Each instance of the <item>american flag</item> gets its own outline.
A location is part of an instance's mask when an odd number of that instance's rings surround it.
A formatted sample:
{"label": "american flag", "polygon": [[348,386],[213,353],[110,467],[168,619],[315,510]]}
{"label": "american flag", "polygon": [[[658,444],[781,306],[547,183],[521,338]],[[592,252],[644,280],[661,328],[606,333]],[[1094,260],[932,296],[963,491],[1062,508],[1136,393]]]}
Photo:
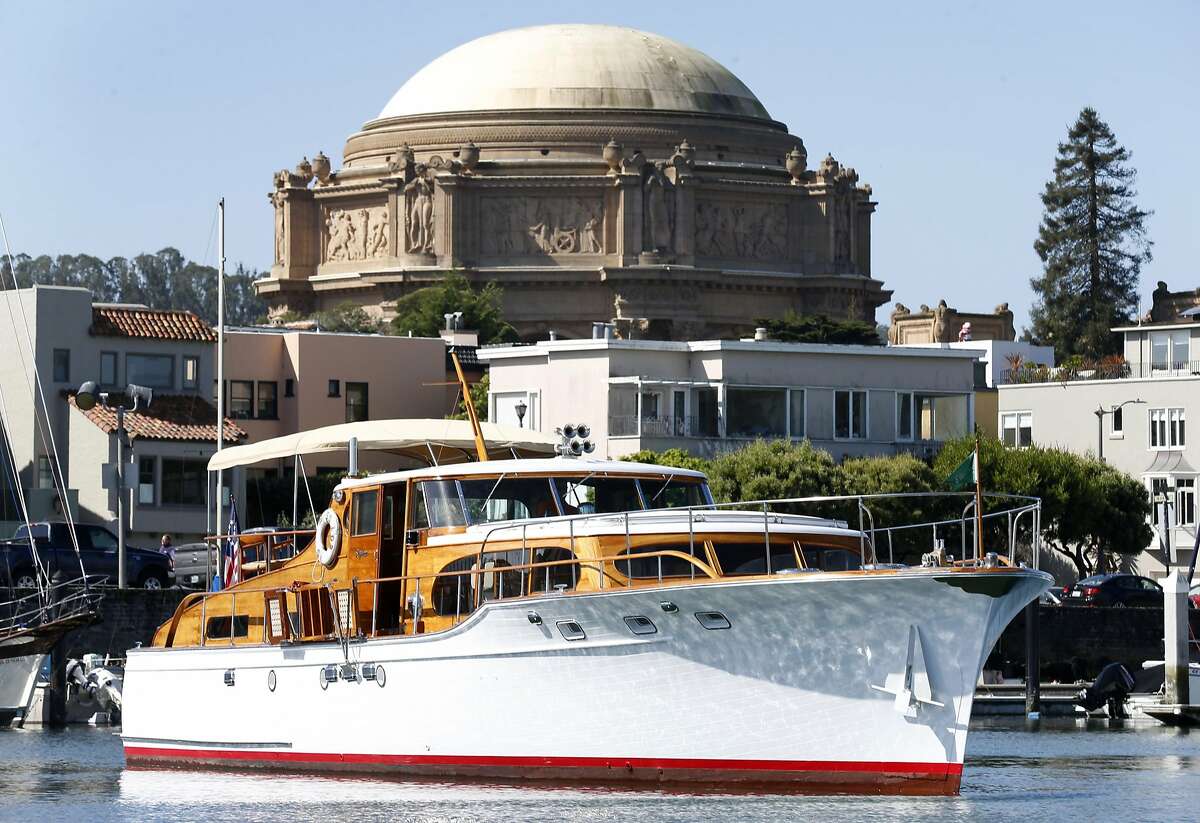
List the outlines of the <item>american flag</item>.
{"label": "american flag", "polygon": [[239,539],[240,528],[236,506],[236,499],[231,499],[230,518],[228,523],[226,544],[224,554],[225,565],[223,587],[228,588],[240,582],[242,575]]}

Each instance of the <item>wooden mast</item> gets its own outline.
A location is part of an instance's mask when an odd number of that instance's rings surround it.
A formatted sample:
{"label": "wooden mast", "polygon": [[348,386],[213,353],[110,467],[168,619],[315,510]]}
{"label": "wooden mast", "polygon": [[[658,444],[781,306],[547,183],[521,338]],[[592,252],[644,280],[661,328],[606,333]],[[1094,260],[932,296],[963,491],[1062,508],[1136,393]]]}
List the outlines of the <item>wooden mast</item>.
{"label": "wooden mast", "polygon": [[450,354],[462,392],[464,406],[473,429],[475,444],[478,460],[483,462],[489,459],[484,438],[481,429],[477,414],[470,394],[470,390],[456,352],[452,350]]}

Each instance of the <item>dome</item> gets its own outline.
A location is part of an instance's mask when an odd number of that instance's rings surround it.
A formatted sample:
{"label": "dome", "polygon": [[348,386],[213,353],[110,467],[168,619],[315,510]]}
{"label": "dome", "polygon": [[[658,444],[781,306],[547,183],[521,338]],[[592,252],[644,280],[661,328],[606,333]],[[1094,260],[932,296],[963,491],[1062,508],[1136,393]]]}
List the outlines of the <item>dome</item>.
{"label": "dome", "polygon": [[501,32],[476,39],[447,52],[417,72],[394,95],[379,115],[380,119],[455,112],[514,110],[649,110],[770,119],[769,114],[752,92],[734,74],[705,54],[667,38],[625,27],[579,24],[537,26]]}

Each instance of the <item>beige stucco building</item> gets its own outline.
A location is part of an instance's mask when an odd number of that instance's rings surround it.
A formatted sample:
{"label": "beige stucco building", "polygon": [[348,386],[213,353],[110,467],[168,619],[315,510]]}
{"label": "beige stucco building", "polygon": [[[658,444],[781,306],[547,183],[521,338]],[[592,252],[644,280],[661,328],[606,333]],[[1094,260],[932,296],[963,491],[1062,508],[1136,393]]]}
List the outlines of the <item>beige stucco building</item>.
{"label": "beige stucco building", "polygon": [[736,76],[707,55],[663,37],[619,26],[555,25],[500,32],[452,49],[413,75],[373,119],[348,138],[338,170],[323,154],[277,173],[273,192],[275,263],[257,289],[275,311],[310,312],[350,300],[387,319],[398,297],[456,270],[475,283],[496,282],[505,288],[504,314],[526,340],[554,329],[565,337],[586,337],[592,321],[614,321],[622,338],[692,339],[749,334],[758,318],[780,316],[785,310],[870,320],[890,295],[872,275],[870,220],[876,204],[855,171],[829,156],[811,164],[801,138],[789,132]]}
{"label": "beige stucco building", "polygon": [[540,342],[534,345],[480,348],[479,358],[490,364],[490,420],[550,432],[567,422],[589,424],[599,456],[619,457],[644,449],[680,448],[703,457],[739,447],[757,438],[808,439],[837,458],[907,452],[931,458],[941,442],[970,433],[974,422],[974,363],[980,352],[949,349],[800,344],[765,341],[668,341],[590,339]]}

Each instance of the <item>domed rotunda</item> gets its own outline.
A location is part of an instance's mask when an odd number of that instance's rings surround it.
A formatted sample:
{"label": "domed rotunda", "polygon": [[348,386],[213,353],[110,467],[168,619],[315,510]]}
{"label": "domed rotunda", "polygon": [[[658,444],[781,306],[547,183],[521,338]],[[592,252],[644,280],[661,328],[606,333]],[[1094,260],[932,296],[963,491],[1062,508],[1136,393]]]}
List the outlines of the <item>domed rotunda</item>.
{"label": "domed rotunda", "polygon": [[870,276],[870,216],[876,206],[855,172],[828,156],[810,170],[806,150],[735,75],[707,55],[656,34],[606,25],[548,25],[496,33],[458,46],[410,77],[376,116],[348,138],[338,171],[322,153],[274,176],[275,264],[257,288],[275,312],[321,310],[350,300],[385,320],[392,315],[396,298],[457,271],[474,283],[496,282],[504,288],[504,315],[527,340],[556,329],[563,337],[589,336],[594,321],[615,322],[620,337],[690,339],[744,336],[759,319],[794,311],[870,320],[891,294]]}

